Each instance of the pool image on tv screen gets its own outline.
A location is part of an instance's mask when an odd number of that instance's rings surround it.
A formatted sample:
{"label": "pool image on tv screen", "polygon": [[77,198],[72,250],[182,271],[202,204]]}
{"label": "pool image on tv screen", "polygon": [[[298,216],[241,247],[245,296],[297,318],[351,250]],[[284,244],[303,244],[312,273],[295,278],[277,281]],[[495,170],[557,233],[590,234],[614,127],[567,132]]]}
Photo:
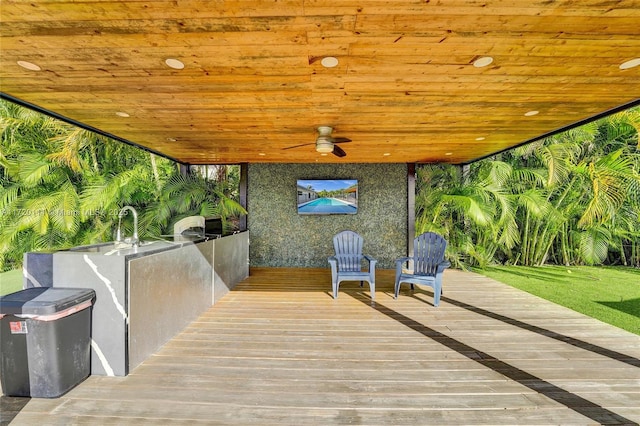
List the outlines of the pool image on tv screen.
{"label": "pool image on tv screen", "polygon": [[358,181],[353,179],[302,179],[297,181],[297,210],[299,214],[308,215],[351,214],[356,214],[358,207]]}

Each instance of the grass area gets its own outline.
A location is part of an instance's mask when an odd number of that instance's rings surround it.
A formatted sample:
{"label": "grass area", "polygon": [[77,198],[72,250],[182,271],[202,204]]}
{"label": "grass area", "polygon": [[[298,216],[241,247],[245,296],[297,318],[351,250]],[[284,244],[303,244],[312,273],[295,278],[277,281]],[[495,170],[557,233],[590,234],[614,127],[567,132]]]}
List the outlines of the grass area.
{"label": "grass area", "polygon": [[0,273],[0,296],[12,293],[21,290],[23,285],[23,279],[22,270],[11,270],[11,271]]}
{"label": "grass area", "polygon": [[631,332],[640,335],[640,270],[626,267],[572,267],[552,266],[534,267],[512,266],[496,266],[474,271],[491,278],[607,323]]}

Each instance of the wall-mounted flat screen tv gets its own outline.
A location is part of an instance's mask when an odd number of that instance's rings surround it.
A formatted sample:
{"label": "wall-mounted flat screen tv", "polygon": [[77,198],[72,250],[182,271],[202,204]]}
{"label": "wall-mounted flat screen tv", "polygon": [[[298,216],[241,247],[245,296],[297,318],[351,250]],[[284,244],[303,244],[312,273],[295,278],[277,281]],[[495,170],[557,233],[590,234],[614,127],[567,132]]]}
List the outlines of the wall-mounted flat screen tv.
{"label": "wall-mounted flat screen tv", "polygon": [[354,214],[356,214],[358,209],[358,181],[353,179],[302,179],[297,181],[297,210],[299,214],[306,215]]}

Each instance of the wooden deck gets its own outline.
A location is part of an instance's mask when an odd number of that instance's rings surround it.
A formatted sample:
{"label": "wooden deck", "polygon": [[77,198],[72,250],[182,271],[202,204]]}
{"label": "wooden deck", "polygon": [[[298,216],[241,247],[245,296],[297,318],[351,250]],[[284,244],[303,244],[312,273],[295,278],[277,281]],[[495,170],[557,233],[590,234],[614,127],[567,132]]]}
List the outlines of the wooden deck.
{"label": "wooden deck", "polygon": [[11,425],[124,424],[278,424],[299,425],[362,424],[373,425],[480,424],[537,425],[638,424],[640,420],[640,337],[600,322],[476,274],[446,270],[442,306],[434,309],[430,289],[411,291],[404,285],[397,301],[392,298],[393,271],[377,271],[376,302],[371,304],[367,284],[362,290],[357,283],[342,283],[338,299],[332,299],[329,269],[252,269],[250,277],[130,374],[120,378],[92,376],[60,399],[3,399],[5,421],[10,408],[19,411]]}

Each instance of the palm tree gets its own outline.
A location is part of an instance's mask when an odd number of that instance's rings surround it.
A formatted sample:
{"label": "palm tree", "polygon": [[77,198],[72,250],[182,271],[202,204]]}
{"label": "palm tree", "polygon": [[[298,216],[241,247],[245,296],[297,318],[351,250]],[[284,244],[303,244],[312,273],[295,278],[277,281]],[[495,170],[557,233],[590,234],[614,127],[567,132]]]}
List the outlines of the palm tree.
{"label": "palm tree", "polygon": [[[228,176],[234,175],[232,170],[222,182],[204,176],[198,173],[192,173],[185,175],[175,174],[168,179],[162,189],[161,196],[158,201],[149,205],[142,217],[141,223],[155,223],[160,225],[159,233],[172,233],[173,225],[179,220],[185,217],[195,215],[209,217],[215,216],[221,219],[225,232],[234,229],[234,218],[247,213],[234,197],[233,192],[230,188]],[[237,192],[237,181],[234,187]]]}
{"label": "palm tree", "polygon": [[51,139],[64,128],[60,123],[40,114],[36,114],[6,102],[1,102],[1,120],[0,171],[2,175],[0,191],[0,209],[4,213],[0,219],[0,268],[5,269],[7,263],[12,267],[21,262],[22,254],[16,252],[16,246],[21,247],[27,246],[36,249],[48,249],[69,244],[73,241],[72,236],[79,230],[79,219],[73,212],[77,211],[79,197],[75,184],[77,178],[73,170],[66,166],[59,167],[46,156],[46,152],[50,151],[55,143]]}
{"label": "palm tree", "polygon": [[483,266],[492,260],[497,249],[501,246],[512,248],[516,237],[514,230],[513,200],[502,188],[502,181],[505,176],[505,170],[510,168],[507,164],[496,161],[475,165],[466,180],[460,168],[443,165],[428,165],[417,169],[416,224],[416,234],[429,231],[441,233],[449,241],[448,256],[458,268],[466,264]]}
{"label": "palm tree", "polygon": [[619,254],[620,263],[640,265],[640,228],[638,220],[640,213],[640,108],[635,108],[470,165],[468,175],[464,179],[459,168],[452,166],[426,166],[418,168],[416,204],[416,231],[421,232],[430,230],[445,234],[451,245],[450,259],[459,264],[482,265],[492,261],[529,265],[540,265],[548,261],[564,264],[598,264],[607,260],[612,251]]}
{"label": "palm tree", "polygon": [[232,229],[235,216],[246,213],[234,199],[238,194],[239,171],[237,166],[216,166],[216,177],[224,181],[200,177],[196,174],[184,177],[179,174],[179,168],[173,162],[136,148],[70,125],[8,102],[0,101],[0,213],[0,271],[20,266],[24,252],[38,250],[54,250],[71,246],[111,240],[117,221],[118,210],[125,205],[133,205],[141,214],[139,230],[141,236],[156,236],[172,232],[173,223],[186,215],[221,216],[227,229]]}

